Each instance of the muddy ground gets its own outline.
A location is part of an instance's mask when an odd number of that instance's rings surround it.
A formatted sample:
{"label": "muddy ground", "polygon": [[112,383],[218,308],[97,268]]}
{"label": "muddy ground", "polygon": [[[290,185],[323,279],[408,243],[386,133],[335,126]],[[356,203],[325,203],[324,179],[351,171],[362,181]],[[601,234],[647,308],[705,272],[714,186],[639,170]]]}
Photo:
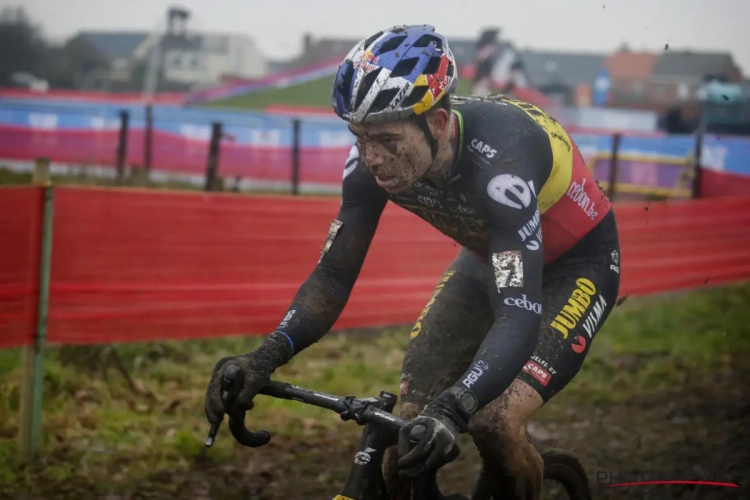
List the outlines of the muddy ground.
{"label": "muddy ground", "polygon": [[[717,377],[713,389],[686,387],[640,396],[636,395],[626,404],[577,404],[553,415],[542,412],[530,428],[533,441],[539,449],[561,448],[574,452],[587,470],[594,495],[596,499],[750,499],[750,402],[747,379]],[[175,478],[165,471],[163,481],[184,481],[179,498],[235,498],[274,500],[296,498],[329,499],[337,492],[335,484],[343,484],[347,466],[356,452],[356,435],[337,443],[336,437],[328,436],[323,440],[310,439],[288,442],[277,440],[267,450],[239,451],[236,465],[208,468],[195,468],[189,478]],[[472,481],[478,473],[478,458],[470,440],[464,439],[462,457],[442,470],[440,482],[446,491],[467,493],[472,490]],[[670,485],[606,487],[615,483],[659,479],[686,479],[736,483],[740,488]]]}

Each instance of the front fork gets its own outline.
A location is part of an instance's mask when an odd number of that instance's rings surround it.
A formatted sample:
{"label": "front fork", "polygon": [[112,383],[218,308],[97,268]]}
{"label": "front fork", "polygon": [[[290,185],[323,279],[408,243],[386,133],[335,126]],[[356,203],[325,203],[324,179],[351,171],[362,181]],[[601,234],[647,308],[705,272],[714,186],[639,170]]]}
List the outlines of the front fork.
{"label": "front fork", "polygon": [[[341,493],[334,498],[334,500],[388,500],[388,496],[382,472],[382,465],[384,454],[387,448],[396,444],[394,433],[380,424],[371,423],[364,426],[358,450],[354,458],[353,464]],[[398,399],[396,395],[381,390],[379,397],[385,401],[382,410],[392,412]]]}

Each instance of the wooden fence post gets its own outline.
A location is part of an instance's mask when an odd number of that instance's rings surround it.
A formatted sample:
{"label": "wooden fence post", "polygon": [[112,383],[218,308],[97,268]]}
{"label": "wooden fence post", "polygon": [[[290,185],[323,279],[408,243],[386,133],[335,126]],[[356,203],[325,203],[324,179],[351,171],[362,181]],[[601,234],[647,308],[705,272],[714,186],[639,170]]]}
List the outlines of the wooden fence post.
{"label": "wooden fence post", "polygon": [[50,182],[49,173],[49,158],[39,158],[35,161],[33,183],[44,185],[44,192],[40,243],[39,280],[36,334],[33,344],[23,348],[21,397],[20,402],[18,445],[19,456],[22,461],[28,462],[36,457],[41,444],[41,420],[44,368],[43,362],[44,350],[46,340],[51,256],[54,189]]}

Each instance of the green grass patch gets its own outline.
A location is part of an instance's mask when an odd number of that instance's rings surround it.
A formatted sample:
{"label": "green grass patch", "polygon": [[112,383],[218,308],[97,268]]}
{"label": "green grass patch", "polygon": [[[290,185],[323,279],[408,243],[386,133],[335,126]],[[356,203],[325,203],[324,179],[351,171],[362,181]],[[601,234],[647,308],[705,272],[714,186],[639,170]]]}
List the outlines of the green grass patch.
{"label": "green grass patch", "polygon": [[[48,348],[45,363],[43,419],[44,430],[42,455],[36,465],[20,466],[16,461],[16,438],[20,388],[20,350],[0,351],[0,495],[32,494],[34,498],[55,494],[75,496],[75,491],[126,492],[143,483],[163,495],[175,494],[179,481],[165,481],[162,474],[190,476],[195,471],[255,462],[264,453],[287,453],[290,459],[309,458],[314,451],[306,443],[332,451],[354,447],[360,428],[351,423],[343,423],[335,413],[290,401],[273,400],[259,395],[256,409],[247,416],[249,428],[267,428],[274,436],[268,449],[250,451],[235,444],[224,425],[213,448],[207,451],[203,445],[208,428],[202,408],[206,384],[215,362],[221,357],[250,350],[260,341],[256,336],[193,341],[127,344],[111,346]],[[717,378],[750,370],[750,285],[743,284],[672,296],[631,299],[615,310],[595,339],[581,371],[571,384],[539,413],[545,421],[570,421],[565,411],[570,407],[622,404],[634,398],[679,391],[710,390]],[[408,341],[408,326],[377,331],[343,333],[333,332],[275,373],[274,378],[335,394],[376,395],[381,389],[397,393],[403,351]],[[343,471],[331,470],[321,483],[342,479],[347,463],[342,463]],[[116,359],[127,371],[118,371]]]}

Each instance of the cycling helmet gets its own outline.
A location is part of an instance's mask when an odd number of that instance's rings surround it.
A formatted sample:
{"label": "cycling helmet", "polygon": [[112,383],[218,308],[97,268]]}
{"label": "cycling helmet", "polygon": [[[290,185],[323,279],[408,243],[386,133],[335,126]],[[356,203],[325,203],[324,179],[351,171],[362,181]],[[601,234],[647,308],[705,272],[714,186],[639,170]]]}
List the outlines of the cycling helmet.
{"label": "cycling helmet", "polygon": [[404,25],[381,31],[358,43],[347,55],[338,69],[332,91],[332,104],[337,115],[347,121],[357,123],[399,119],[414,115],[422,115],[447,94],[455,91],[458,80],[455,60],[445,37],[435,32],[435,28],[430,25]]}

